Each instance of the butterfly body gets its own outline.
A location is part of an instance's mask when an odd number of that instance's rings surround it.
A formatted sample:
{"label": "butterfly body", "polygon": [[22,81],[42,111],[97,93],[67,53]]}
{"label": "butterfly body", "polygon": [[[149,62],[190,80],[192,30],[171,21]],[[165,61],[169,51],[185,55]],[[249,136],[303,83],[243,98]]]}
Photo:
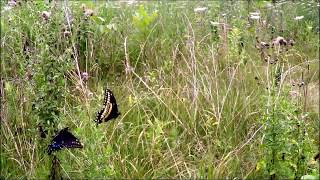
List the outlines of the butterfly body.
{"label": "butterfly body", "polygon": [[82,144],[81,143],[78,138],[76,138],[73,134],[68,131],[69,130],[68,126],[67,128],[62,129],[53,139],[48,147],[48,154],[50,155],[53,151],[57,151],[62,149],[63,148],[83,148]]}
{"label": "butterfly body", "polygon": [[109,121],[110,120],[114,118],[117,118],[120,114],[118,111],[118,107],[116,101],[116,100],[111,90],[107,89],[106,88],[104,95],[104,101],[103,106],[101,110],[97,112],[95,121],[97,124],[97,125],[103,122]]}

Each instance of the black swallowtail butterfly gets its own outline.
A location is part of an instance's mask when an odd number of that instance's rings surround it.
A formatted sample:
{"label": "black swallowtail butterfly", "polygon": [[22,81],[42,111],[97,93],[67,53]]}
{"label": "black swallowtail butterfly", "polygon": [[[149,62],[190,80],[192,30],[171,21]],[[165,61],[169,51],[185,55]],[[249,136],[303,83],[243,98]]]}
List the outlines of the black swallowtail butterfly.
{"label": "black swallowtail butterfly", "polygon": [[59,149],[66,148],[83,148],[82,144],[81,143],[73,134],[68,131],[69,129],[68,127],[63,129],[52,139],[50,146],[49,144],[48,148],[48,152],[49,156],[53,151],[61,150]]}
{"label": "black swallowtail butterfly", "polygon": [[104,95],[104,101],[103,108],[99,111],[96,113],[96,117],[95,121],[97,124],[97,125],[103,122],[105,122],[114,118],[116,118],[121,114],[118,112],[118,108],[117,105],[116,100],[111,90],[107,89],[106,88]]}

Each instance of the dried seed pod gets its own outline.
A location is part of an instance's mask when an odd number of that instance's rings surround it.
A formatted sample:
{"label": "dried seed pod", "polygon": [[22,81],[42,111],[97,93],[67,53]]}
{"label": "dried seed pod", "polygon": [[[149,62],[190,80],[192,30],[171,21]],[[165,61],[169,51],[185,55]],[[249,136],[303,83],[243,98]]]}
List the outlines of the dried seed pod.
{"label": "dried seed pod", "polygon": [[16,0],[10,0],[8,3],[9,6],[13,7],[17,5],[17,4]]}
{"label": "dried seed pod", "polygon": [[288,45],[294,46],[293,45],[295,44],[294,40],[290,39],[289,41],[288,39]]}
{"label": "dried seed pod", "polygon": [[86,8],[87,10],[87,8],[85,4],[81,4],[81,8],[83,11],[84,13]]}
{"label": "dried seed pod", "polygon": [[86,17],[93,16],[94,12],[92,9],[87,8],[85,4],[83,4],[82,3],[81,8],[83,12]]}
{"label": "dried seed pod", "polygon": [[286,46],[288,44],[286,40],[282,37],[278,36],[278,37],[272,40],[272,46]]}
{"label": "dried seed pod", "polygon": [[260,49],[269,49],[270,46],[269,43],[264,42],[260,42],[259,46],[260,44],[259,48],[260,46]]}
{"label": "dried seed pod", "polygon": [[70,36],[71,34],[71,32],[66,30],[66,31],[63,32],[63,34],[65,38]]}
{"label": "dried seed pod", "polygon": [[48,21],[51,15],[51,12],[45,11],[44,10],[41,14],[41,15],[44,20]]}
{"label": "dried seed pod", "polygon": [[81,78],[84,79],[82,80],[86,82],[88,80],[89,76],[87,72],[82,72],[81,74]]}
{"label": "dried seed pod", "polygon": [[256,48],[259,50],[268,49],[270,46],[270,44],[262,41],[260,41],[258,37],[256,37],[256,41],[257,43]]}
{"label": "dried seed pod", "polygon": [[93,16],[94,12],[92,9],[85,9],[84,14],[86,17]]}
{"label": "dried seed pod", "polygon": [[297,85],[300,87],[304,86],[304,84],[305,84],[303,81]]}

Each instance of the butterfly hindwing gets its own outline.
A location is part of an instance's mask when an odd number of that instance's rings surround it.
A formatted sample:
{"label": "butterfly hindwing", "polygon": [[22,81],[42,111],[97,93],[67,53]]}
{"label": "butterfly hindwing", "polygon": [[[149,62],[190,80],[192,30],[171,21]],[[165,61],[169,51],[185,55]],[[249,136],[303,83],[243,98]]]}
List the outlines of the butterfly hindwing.
{"label": "butterfly hindwing", "polygon": [[95,123],[96,122],[98,124],[105,122],[114,118],[117,118],[120,114],[118,111],[118,109],[117,105],[116,100],[111,90],[107,89],[106,88],[104,95],[104,101],[103,106],[101,110],[97,112],[96,117]]}
{"label": "butterfly hindwing", "polygon": [[48,152],[49,156],[53,151],[61,150],[59,149],[66,148],[83,148],[82,144],[81,143],[78,138],[76,138],[73,134],[68,131],[68,128],[64,128],[52,139],[51,143],[48,147]]}

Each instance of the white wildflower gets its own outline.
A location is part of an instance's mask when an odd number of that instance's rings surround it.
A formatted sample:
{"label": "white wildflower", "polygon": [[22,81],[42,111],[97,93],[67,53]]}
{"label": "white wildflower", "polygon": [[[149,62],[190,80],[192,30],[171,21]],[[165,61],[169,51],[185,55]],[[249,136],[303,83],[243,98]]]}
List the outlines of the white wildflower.
{"label": "white wildflower", "polygon": [[250,14],[249,18],[253,20],[259,20],[260,18],[260,13],[258,12],[252,12],[248,13]]}
{"label": "white wildflower", "polygon": [[260,18],[260,16],[250,16],[250,19],[257,20],[261,19]]}
{"label": "white wildflower", "polygon": [[250,14],[249,12],[250,16],[259,16],[261,14],[258,12],[250,12]]}
{"label": "white wildflower", "polygon": [[297,16],[293,19],[296,20],[300,20],[304,18],[304,16]]}
{"label": "white wildflower", "polygon": [[137,2],[134,0],[126,0],[128,1],[124,1],[129,5],[132,5]]}
{"label": "white wildflower", "polygon": [[210,21],[210,23],[212,26],[216,26],[221,25],[219,24],[221,23],[217,22]]}
{"label": "white wildflower", "polygon": [[12,9],[12,6],[4,6],[3,11],[4,12],[8,11]]}
{"label": "white wildflower", "polygon": [[117,28],[116,25],[113,23],[111,23],[106,26],[109,30],[115,30],[116,32]]}
{"label": "white wildflower", "polygon": [[206,12],[208,9],[207,7],[197,7],[199,8],[195,8],[194,11],[196,13]]}

